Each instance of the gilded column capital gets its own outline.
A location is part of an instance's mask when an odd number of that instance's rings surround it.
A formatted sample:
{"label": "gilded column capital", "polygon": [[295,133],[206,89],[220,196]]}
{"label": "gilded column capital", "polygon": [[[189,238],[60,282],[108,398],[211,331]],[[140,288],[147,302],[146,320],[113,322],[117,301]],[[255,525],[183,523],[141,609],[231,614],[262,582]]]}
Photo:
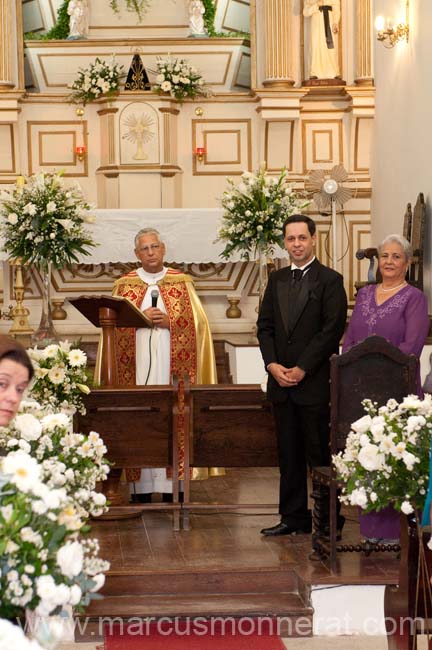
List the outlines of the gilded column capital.
{"label": "gilded column capital", "polygon": [[265,40],[264,55],[264,76],[263,83],[266,87],[279,88],[285,88],[294,86],[292,43],[292,26],[291,22],[292,12],[292,0],[264,0],[264,36]]}
{"label": "gilded column capital", "polygon": [[373,86],[372,61],[372,44],[371,35],[372,31],[371,14],[371,0],[356,0],[356,60],[355,83],[360,86]]}

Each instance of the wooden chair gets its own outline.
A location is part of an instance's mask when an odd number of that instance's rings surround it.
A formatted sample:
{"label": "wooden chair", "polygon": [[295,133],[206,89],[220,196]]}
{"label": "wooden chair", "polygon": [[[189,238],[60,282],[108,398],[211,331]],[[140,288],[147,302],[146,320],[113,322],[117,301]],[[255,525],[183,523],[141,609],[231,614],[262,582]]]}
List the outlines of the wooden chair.
{"label": "wooden chair", "polygon": [[[332,456],[345,448],[346,439],[351,429],[351,424],[365,414],[362,404],[363,399],[368,398],[380,405],[384,405],[391,397],[399,401],[407,395],[417,391],[417,358],[413,355],[406,355],[382,338],[377,336],[372,336],[342,355],[333,355],[331,359],[331,420],[330,447]],[[331,572],[336,570],[336,551],[366,550],[361,545],[353,546],[337,545],[337,491],[341,485],[336,478],[335,470],[332,466],[315,468],[312,473],[314,506],[313,517],[313,547],[319,558],[329,560]]]}
{"label": "wooden chair", "polygon": [[[103,484],[104,492],[111,503],[108,518],[123,518],[134,513],[140,514],[143,510],[166,509],[173,510],[174,530],[180,530],[180,514],[178,468],[178,381],[174,378],[172,386],[143,386],[132,388],[112,388],[94,389],[85,398],[86,416],[79,415],[77,419],[78,430],[86,434],[93,430],[100,432],[107,449],[107,458],[113,464],[107,481]],[[173,467],[173,504],[147,504],[129,505],[129,493],[123,495],[120,486],[120,480],[123,469],[142,467]]]}
{"label": "wooden chair", "polygon": [[[413,212],[409,202],[404,216],[403,231],[403,236],[411,243],[413,250],[413,257],[407,275],[407,281],[421,290],[423,290],[423,258],[426,216],[426,206],[423,193],[419,193]],[[360,260],[365,259],[369,260],[368,278],[367,283],[372,284],[381,281],[381,277],[378,268],[375,271],[375,260],[378,261],[378,253],[377,248],[372,248],[360,249],[356,252],[356,258]],[[361,288],[366,283],[360,282],[355,285],[357,289]]]}
{"label": "wooden chair", "polygon": [[431,534],[424,531],[418,527],[415,517],[401,515],[401,556],[400,560],[398,586],[387,585],[385,590],[384,603],[384,612],[387,630],[388,650],[413,650],[417,647],[416,642],[416,635],[420,633],[427,633],[431,635],[432,604],[430,578],[432,574],[432,552],[427,545]]}
{"label": "wooden chair", "polygon": [[189,511],[202,509],[231,510],[241,508],[275,508],[277,504],[247,504],[190,502],[190,467],[278,467],[276,443],[271,407],[260,387],[256,385],[190,385],[185,377],[185,415],[184,466],[185,470],[183,516],[183,529],[189,529]]}

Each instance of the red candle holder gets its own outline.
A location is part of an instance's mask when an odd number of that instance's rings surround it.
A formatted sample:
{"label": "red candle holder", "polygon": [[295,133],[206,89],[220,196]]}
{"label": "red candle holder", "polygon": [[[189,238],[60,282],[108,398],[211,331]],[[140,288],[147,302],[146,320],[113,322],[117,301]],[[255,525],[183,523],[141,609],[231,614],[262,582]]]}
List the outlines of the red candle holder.
{"label": "red candle holder", "polygon": [[78,160],[81,162],[84,160],[86,153],[86,147],[84,146],[76,146],[75,149],[75,154]]}
{"label": "red candle holder", "polygon": [[205,147],[196,147],[195,152],[195,156],[197,161],[201,163],[203,162],[206,152],[206,151]]}

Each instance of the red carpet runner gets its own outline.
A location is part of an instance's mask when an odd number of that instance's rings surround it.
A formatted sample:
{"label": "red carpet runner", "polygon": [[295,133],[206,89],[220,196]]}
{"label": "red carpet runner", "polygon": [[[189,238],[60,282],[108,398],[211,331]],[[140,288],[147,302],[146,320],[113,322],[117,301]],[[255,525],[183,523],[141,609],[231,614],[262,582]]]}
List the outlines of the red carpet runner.
{"label": "red carpet runner", "polygon": [[189,621],[170,619],[161,619],[158,624],[135,620],[125,621],[124,626],[114,625],[111,629],[107,625],[104,630],[104,638],[105,650],[285,650],[285,646],[276,633],[276,622],[268,619],[255,619],[251,618],[218,620],[213,621],[197,618]]}

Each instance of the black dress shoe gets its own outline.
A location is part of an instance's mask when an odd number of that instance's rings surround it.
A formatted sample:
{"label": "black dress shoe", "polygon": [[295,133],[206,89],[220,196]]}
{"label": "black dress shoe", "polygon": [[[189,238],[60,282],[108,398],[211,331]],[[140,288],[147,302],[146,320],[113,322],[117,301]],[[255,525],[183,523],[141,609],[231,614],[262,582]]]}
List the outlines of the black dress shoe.
{"label": "black dress shoe", "polygon": [[272,527],[262,529],[260,532],[265,536],[297,535],[298,534],[310,534],[312,530],[311,524],[306,524],[302,526],[291,526],[282,522]]}
{"label": "black dress shoe", "polygon": [[[173,501],[173,493],[162,493],[162,502],[167,503],[172,503]],[[181,490],[179,493],[179,502],[183,504],[184,498],[184,494]]]}

